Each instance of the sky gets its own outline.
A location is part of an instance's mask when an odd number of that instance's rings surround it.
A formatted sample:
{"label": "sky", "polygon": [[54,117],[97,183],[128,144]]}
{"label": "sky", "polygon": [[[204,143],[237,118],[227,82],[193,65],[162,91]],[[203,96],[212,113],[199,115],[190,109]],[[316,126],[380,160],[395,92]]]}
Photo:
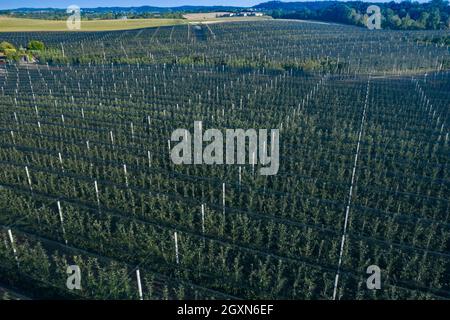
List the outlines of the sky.
{"label": "sky", "polygon": [[[212,5],[221,5],[236,6],[249,7],[269,0],[189,0],[130,0],[126,1],[120,0],[64,0],[60,1],[50,0],[0,0],[0,9],[11,9],[27,7],[32,8],[45,8],[49,7],[56,8],[66,8],[70,5],[76,5],[82,8],[103,7],[109,7],[118,6],[122,7],[137,6],[141,6],[145,5],[163,7],[170,7],[184,5],[203,5],[207,6]],[[379,0],[373,0],[370,2],[379,2]],[[295,0],[299,2],[303,0]]]}

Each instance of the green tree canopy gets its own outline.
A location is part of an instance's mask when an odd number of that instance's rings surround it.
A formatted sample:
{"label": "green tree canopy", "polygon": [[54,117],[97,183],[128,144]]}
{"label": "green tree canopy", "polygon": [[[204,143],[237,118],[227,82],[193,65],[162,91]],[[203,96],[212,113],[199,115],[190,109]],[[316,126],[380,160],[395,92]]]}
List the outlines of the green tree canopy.
{"label": "green tree canopy", "polygon": [[43,51],[45,48],[45,46],[43,42],[35,40],[33,40],[29,42],[28,47],[27,45],[28,50],[37,51]]}
{"label": "green tree canopy", "polygon": [[0,43],[0,51],[12,50],[16,50],[15,46],[12,44],[8,42],[4,41]]}

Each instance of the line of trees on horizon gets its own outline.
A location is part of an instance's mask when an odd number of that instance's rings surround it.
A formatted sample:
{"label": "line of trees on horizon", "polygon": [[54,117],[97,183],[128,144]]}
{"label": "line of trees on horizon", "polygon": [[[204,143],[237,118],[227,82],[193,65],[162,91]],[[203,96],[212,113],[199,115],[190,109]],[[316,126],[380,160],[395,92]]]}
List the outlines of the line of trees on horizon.
{"label": "line of trees on horizon", "polygon": [[[127,18],[128,19],[148,19],[153,18],[155,19],[159,18],[164,19],[183,19],[183,13],[179,12],[166,12],[162,13],[152,12],[142,12],[108,11],[103,11],[101,12],[93,10],[85,10],[81,9],[81,20],[111,20]],[[47,20],[66,20],[69,15],[66,10],[60,9],[44,9],[46,10],[36,11],[6,10],[0,11],[0,15],[15,18],[42,19]]]}
{"label": "line of trees on horizon", "polygon": [[317,20],[347,24],[359,26],[365,26],[368,16],[366,12],[368,6],[374,4],[380,7],[382,16],[382,28],[402,30],[427,30],[450,29],[450,8],[448,0],[433,0],[426,3],[422,3],[407,1],[400,2],[374,3],[358,1],[346,2],[329,2],[323,6],[313,7],[306,4],[294,10],[278,9],[274,9],[271,14],[273,18],[280,19],[290,19]]}
{"label": "line of trees on horizon", "polygon": [[[386,2],[340,1],[326,1],[289,2],[271,1],[259,4],[251,8],[240,8],[209,6],[190,6],[174,8],[141,7],[137,8],[105,8],[83,9],[80,16],[84,20],[96,20],[100,19],[110,20],[127,18],[131,19],[150,18],[183,19],[185,13],[244,10],[243,9],[262,11],[276,19],[289,19],[316,20],[354,25],[364,27],[368,18],[367,7],[373,4],[380,7],[382,16],[382,28],[386,29],[407,30],[427,30],[450,29],[450,8],[448,0],[434,0],[424,3],[420,3],[416,1]],[[18,18],[27,18],[57,20],[66,20],[68,15],[65,9],[53,9],[28,9],[0,10],[0,15]]]}

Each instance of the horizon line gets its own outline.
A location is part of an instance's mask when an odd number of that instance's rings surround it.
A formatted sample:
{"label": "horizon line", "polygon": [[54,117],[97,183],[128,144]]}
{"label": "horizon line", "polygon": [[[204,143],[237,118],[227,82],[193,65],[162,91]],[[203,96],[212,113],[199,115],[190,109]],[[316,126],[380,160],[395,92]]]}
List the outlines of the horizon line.
{"label": "horizon line", "polygon": [[[258,5],[271,2],[292,3],[303,3],[326,2],[355,2],[378,3],[387,3],[394,2],[398,3],[405,2],[415,2],[423,4],[424,3],[431,2],[432,0],[415,1],[403,0],[371,0],[367,1],[363,0],[308,0],[304,1],[300,0],[292,1],[284,1],[270,0],[261,2],[252,6],[247,6],[225,5],[221,4],[215,5],[214,4],[208,5],[199,5],[191,4],[172,6],[147,5],[129,6],[95,6],[89,7],[83,6],[79,9],[98,9],[119,8],[123,9],[138,8],[148,7],[164,9],[173,9],[186,7],[209,8],[215,7],[224,8],[253,8]],[[26,6],[24,7],[20,7],[9,9],[4,9],[0,8],[0,11],[4,11],[25,10],[29,9],[34,10],[64,10],[68,8],[66,6],[62,7],[32,7]]]}

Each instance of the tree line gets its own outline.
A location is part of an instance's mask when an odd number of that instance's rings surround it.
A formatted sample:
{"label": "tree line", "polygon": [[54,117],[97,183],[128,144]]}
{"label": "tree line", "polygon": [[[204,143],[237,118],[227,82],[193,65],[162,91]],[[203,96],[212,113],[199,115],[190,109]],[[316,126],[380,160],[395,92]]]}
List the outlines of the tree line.
{"label": "tree line", "polygon": [[[450,29],[450,7],[447,0],[432,0],[431,2],[425,3],[406,1],[398,3],[394,2],[384,3],[373,3],[381,8],[382,19],[382,28],[386,29],[407,30],[425,30]],[[316,20],[347,24],[359,26],[365,26],[369,15],[365,12],[372,3],[357,1],[352,2],[329,2],[324,6],[314,6],[304,5],[297,7],[291,7],[291,9],[277,8],[272,11],[272,17],[278,19],[293,19]]]}

